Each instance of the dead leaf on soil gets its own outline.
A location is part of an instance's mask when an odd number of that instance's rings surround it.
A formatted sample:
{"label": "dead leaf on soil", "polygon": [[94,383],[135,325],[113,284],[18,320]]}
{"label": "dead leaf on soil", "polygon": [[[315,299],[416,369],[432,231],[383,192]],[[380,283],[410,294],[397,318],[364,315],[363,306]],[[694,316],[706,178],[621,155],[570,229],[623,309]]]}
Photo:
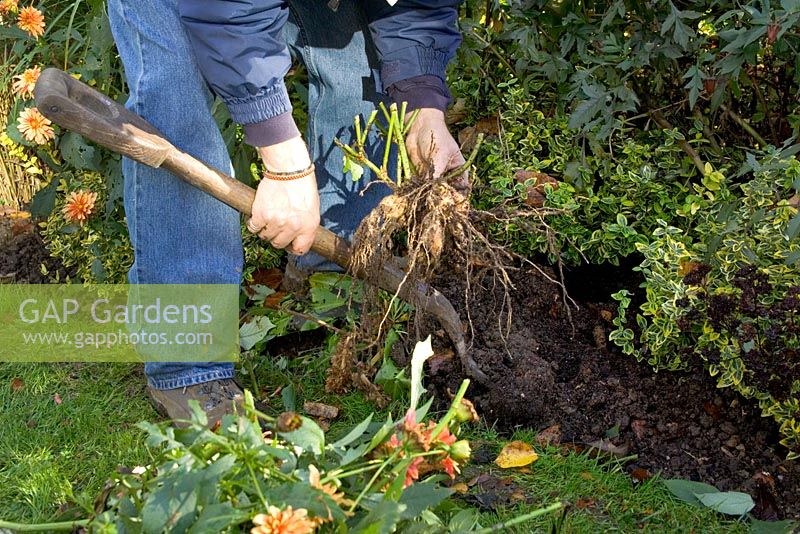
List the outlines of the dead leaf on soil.
{"label": "dead leaf on soil", "polygon": [[644,438],[646,429],[646,421],[640,419],[636,419],[631,422],[631,430],[633,431],[634,435],[637,440],[641,440]]}
{"label": "dead leaf on soil", "polygon": [[579,498],[575,503],[576,509],[584,509],[594,507],[596,503],[596,500],[591,498]]}
{"label": "dead leaf on soil", "polygon": [[600,314],[601,318],[608,323],[613,323],[614,314],[611,310],[601,309]]}
{"label": "dead leaf on soil", "polygon": [[562,436],[560,424],[555,424],[545,429],[538,433],[535,439],[538,444],[543,447],[551,445],[559,445]]}
{"label": "dead leaf on soil", "polygon": [[627,456],[630,450],[630,445],[628,442],[624,442],[618,446],[608,439],[600,439],[589,444],[591,449],[590,452],[596,453],[607,454],[619,458]]}
{"label": "dead leaf on soil", "polygon": [[638,483],[642,483],[652,478],[652,474],[646,469],[642,468],[637,468],[632,471],[630,475],[634,482]]}
{"label": "dead leaf on soil", "polygon": [[280,269],[274,268],[269,269],[258,269],[252,273],[252,284],[257,285],[263,285],[277,291],[280,286],[283,279],[283,273]]}
{"label": "dead leaf on soil", "polygon": [[24,382],[21,378],[17,377],[11,380],[11,390],[16,393],[17,392],[21,391],[24,387]]}
{"label": "dead leaf on soil", "polygon": [[711,401],[706,401],[703,405],[704,411],[715,421],[719,421],[722,417],[722,408]]}
{"label": "dead leaf on soil", "polygon": [[535,452],[530,444],[520,441],[512,441],[503,447],[495,462],[500,468],[507,468],[522,467],[530,464],[538,460],[538,454]]}
{"label": "dead leaf on soil", "polygon": [[467,493],[469,489],[466,483],[462,482],[450,486],[450,489],[454,490],[456,493],[461,494],[465,494]]}
{"label": "dead leaf on soil", "polygon": [[530,183],[527,187],[525,203],[529,206],[535,208],[541,208],[546,200],[544,185],[549,184],[554,189],[558,188],[559,182],[554,178],[544,173],[536,171],[517,170],[514,177],[517,183],[522,184]]}
{"label": "dead leaf on soil", "polygon": [[313,417],[318,417],[324,419],[337,419],[339,412],[339,407],[316,402],[310,402],[306,401],[303,406],[304,411],[309,415]]}

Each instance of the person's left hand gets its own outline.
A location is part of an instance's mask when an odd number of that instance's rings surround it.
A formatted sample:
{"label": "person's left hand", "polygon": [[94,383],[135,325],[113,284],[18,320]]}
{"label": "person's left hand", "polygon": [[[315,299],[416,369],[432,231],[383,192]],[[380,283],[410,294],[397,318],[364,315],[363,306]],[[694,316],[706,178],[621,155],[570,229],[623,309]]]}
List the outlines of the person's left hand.
{"label": "person's left hand", "polygon": [[[448,130],[443,112],[433,108],[421,108],[406,137],[406,146],[409,157],[414,166],[421,169],[431,165],[435,178],[445,175],[449,172],[462,166],[466,162],[457,143]],[[470,186],[467,171],[450,182],[458,191],[465,195],[469,193]]]}

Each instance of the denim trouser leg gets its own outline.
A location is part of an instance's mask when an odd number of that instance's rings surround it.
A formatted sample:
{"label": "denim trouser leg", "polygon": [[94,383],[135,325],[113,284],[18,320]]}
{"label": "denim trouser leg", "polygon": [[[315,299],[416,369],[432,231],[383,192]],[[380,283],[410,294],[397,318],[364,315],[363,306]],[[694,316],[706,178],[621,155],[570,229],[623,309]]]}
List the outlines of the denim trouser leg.
{"label": "denim trouser leg", "polygon": [[[357,115],[368,117],[380,100],[375,86],[373,70],[377,70],[377,64],[364,13],[356,1],[340,2],[336,12],[327,7],[327,2],[319,0],[290,0],[290,15],[284,34],[293,54],[301,59],[305,65],[309,76],[309,101],[307,141],[312,159],[315,163],[320,196],[322,224],[339,235],[350,238],[361,221],[390,190],[383,184],[373,184],[361,195],[366,184],[373,178],[368,168],[359,182],[354,182],[349,174],[343,175],[343,154],[333,141],[336,137],[348,144],[354,140],[353,118]],[[311,253],[295,259],[297,267],[304,271],[340,270],[337,266],[315,254]],[[383,144],[374,133],[368,142],[368,152],[373,161],[380,161],[383,154]]]}
{"label": "denim trouser leg", "polygon": [[[129,274],[130,283],[138,284],[240,283],[243,259],[239,215],[232,209],[167,172],[123,159],[125,209],[136,260]],[[176,0],[109,0],[108,9],[113,33],[125,70],[130,92],[127,107],[147,119],[179,148],[217,168],[231,169],[228,153],[210,111],[213,100],[200,73],[187,37],[179,20]],[[149,384],[157,389],[170,389],[233,376],[234,371],[232,363],[181,363],[147,362],[144,367]]]}

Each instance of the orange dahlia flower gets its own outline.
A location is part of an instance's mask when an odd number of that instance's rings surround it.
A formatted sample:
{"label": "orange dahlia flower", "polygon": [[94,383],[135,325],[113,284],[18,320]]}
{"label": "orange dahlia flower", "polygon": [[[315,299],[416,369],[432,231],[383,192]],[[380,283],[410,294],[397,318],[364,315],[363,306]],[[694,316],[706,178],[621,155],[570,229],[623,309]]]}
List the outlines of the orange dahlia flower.
{"label": "orange dahlia flower", "polygon": [[17,11],[18,5],[18,0],[2,0],[0,3],[0,16],[4,15],[8,13],[13,13]]}
{"label": "orange dahlia flower", "polygon": [[339,492],[337,487],[334,483],[322,484],[320,473],[316,467],[313,464],[309,466],[309,484],[313,487],[322,491],[326,494],[340,507],[351,507],[355,502],[347,498],[343,492]]}
{"label": "orange dahlia flower", "polygon": [[36,107],[29,107],[21,112],[18,118],[18,129],[25,139],[40,144],[44,144],[54,138],[54,132],[51,121],[42,115]]}
{"label": "orange dahlia flower", "polygon": [[80,190],[70,193],[67,197],[66,202],[63,208],[63,212],[65,219],[69,222],[77,222],[82,224],[88,220],[89,216],[93,213],[97,197],[96,193],[84,190]]}
{"label": "orange dahlia flower", "polygon": [[32,37],[37,38],[44,34],[45,25],[43,13],[35,7],[30,6],[23,8],[19,11],[17,24],[19,28],[29,33]]}
{"label": "orange dahlia flower", "polygon": [[35,66],[26,70],[20,75],[14,75],[13,90],[20,98],[29,98],[33,96],[33,92],[36,82],[41,74],[41,70],[39,66]]}
{"label": "orange dahlia flower", "polygon": [[255,526],[251,530],[251,534],[310,534],[316,529],[317,525],[314,521],[307,516],[307,510],[301,508],[294,511],[290,505],[283,510],[273,506],[269,506],[267,514],[259,514],[254,517],[252,521]]}

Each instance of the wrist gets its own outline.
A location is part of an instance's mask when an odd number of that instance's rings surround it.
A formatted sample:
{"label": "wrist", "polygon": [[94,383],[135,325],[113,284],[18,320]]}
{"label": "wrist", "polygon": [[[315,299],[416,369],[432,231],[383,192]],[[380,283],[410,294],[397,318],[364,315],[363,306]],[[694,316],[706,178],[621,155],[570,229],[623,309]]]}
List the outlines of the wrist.
{"label": "wrist", "polygon": [[266,167],[267,171],[275,173],[291,173],[301,171],[310,167],[311,161],[307,147],[300,136],[297,136],[285,141],[271,145],[256,148]]}

